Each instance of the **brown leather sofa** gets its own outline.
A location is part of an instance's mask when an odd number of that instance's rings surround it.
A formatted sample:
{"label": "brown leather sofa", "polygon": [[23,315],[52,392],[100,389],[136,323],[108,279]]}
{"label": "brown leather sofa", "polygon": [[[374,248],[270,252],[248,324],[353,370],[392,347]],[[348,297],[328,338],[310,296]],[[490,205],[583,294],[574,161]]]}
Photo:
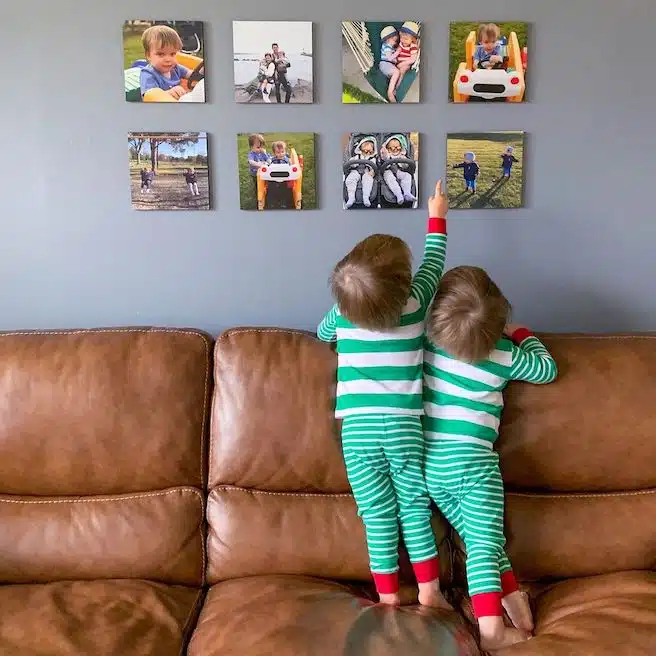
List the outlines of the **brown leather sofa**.
{"label": "brown leather sofa", "polygon": [[[434,527],[440,546],[443,582],[461,614],[428,611],[411,605],[416,598],[406,557],[402,558],[405,606],[397,610],[374,605],[363,535],[342,465],[338,430],[332,417],[335,357],[329,347],[300,332],[271,329],[239,329],[226,332],[216,341],[195,330],[111,329],[107,330],[7,334],[0,336],[0,655],[189,656],[463,656],[479,654],[464,592],[463,555],[457,538],[436,514]],[[507,490],[507,528],[510,556],[536,607],[537,637],[502,653],[511,656],[654,656],[656,645],[656,337],[597,337],[551,336],[545,339],[559,362],[560,379],[549,387],[510,386],[499,447]]]}

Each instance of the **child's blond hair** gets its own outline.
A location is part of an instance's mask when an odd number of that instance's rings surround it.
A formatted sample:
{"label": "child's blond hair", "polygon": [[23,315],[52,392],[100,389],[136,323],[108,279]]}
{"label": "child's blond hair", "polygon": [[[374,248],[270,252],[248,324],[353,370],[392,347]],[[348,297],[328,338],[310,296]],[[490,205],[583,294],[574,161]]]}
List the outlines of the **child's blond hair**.
{"label": "child's blond hair", "polygon": [[142,36],[142,45],[147,56],[153,48],[165,48],[170,47],[178,51],[182,50],[183,46],[182,40],[176,31],[171,27],[164,25],[153,25],[145,30]]}
{"label": "child's blond hair", "polygon": [[434,344],[455,358],[469,362],[476,362],[489,356],[498,340],[502,337],[506,325],[510,317],[511,306],[498,287],[482,268],[470,266],[459,266],[447,272],[441,279],[437,293],[429,310],[426,330],[429,338]]}
{"label": "child's blond hair", "polygon": [[287,147],[287,145],[285,141],[279,140],[272,143],[272,150],[274,153],[279,150],[286,151]]}
{"label": "child's blond hair", "polygon": [[410,251],[406,243],[398,237],[384,234],[374,234],[358,243],[335,267],[331,277],[331,288],[342,316],[358,327],[371,330],[384,330],[398,326],[402,312],[410,296],[412,280],[411,259]]}
{"label": "child's blond hair", "polygon": [[253,148],[258,142],[263,148],[266,144],[265,138],[262,134],[252,133],[248,138],[248,143],[250,148]]}
{"label": "child's blond hair", "polygon": [[499,26],[493,23],[488,23],[479,25],[477,35],[477,39],[480,44],[485,38],[491,41],[498,41],[500,37],[500,30]]}

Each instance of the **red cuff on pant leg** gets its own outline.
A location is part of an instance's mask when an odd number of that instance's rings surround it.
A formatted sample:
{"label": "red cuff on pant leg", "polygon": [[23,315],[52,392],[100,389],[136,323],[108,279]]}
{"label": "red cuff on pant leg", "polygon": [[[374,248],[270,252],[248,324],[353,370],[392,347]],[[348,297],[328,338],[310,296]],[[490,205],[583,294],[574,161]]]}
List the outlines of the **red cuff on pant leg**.
{"label": "red cuff on pant leg", "polygon": [[474,614],[476,618],[491,616],[498,617],[503,617],[501,600],[502,596],[500,592],[491,592],[472,595],[472,602]]}
{"label": "red cuff on pant leg", "polygon": [[439,579],[439,560],[436,556],[428,560],[416,563],[411,563],[418,583],[427,583]]}
{"label": "red cuff on pant leg", "polygon": [[399,590],[399,577],[398,572],[381,574],[372,572],[372,574],[377,591],[380,594],[396,594]]}
{"label": "red cuff on pant leg", "polygon": [[506,596],[510,594],[519,590],[519,586],[512,570],[502,573],[501,576],[502,595]]}

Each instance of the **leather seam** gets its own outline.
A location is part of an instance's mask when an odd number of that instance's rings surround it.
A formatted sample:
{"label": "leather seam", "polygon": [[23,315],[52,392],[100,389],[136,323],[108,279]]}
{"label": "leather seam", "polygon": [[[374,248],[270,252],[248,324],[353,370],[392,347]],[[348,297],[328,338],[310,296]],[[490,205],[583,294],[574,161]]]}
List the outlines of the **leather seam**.
{"label": "leather seam", "polygon": [[197,488],[189,487],[178,487],[167,491],[122,495],[108,496],[104,495],[81,498],[35,499],[12,499],[0,497],[0,503],[19,504],[59,504],[116,502],[139,499],[165,496],[174,494],[185,493],[191,493],[200,498],[201,502],[203,501],[203,495]]}
{"label": "leather seam", "polygon": [[297,335],[314,339],[316,341],[320,341],[308,331],[307,333],[300,329],[282,328],[249,328],[245,327],[241,328],[237,327],[226,330],[218,337],[217,342],[222,342],[237,334],[248,334],[257,333],[261,334],[274,333],[279,333]]}
{"label": "leather seam", "polygon": [[36,331],[12,331],[0,332],[0,337],[27,336],[47,336],[51,335],[56,336],[97,334],[114,333],[137,333],[141,334],[152,333],[170,333],[175,334],[199,336],[206,342],[208,338],[202,331],[193,329],[159,328],[153,327],[131,328],[127,327],[125,328],[104,328],[82,329],[71,329]]}
{"label": "leather seam", "polygon": [[643,490],[620,492],[579,493],[563,493],[557,494],[539,493],[517,492],[506,492],[507,496],[550,500],[553,499],[563,499],[567,500],[574,499],[598,499],[618,497],[623,497],[646,496],[656,494],[656,489]]}
{"label": "leather seam", "polygon": [[[191,619],[198,608],[203,595],[203,589],[201,588],[193,603],[182,628],[182,642],[180,652],[181,655],[185,653],[185,650],[188,650],[196,632],[194,630],[190,636],[189,633]],[[188,636],[188,641],[185,640]],[[185,641],[188,643],[185,645]]]}
{"label": "leather seam", "polygon": [[322,497],[327,498],[347,498],[352,499],[353,495],[349,493],[324,493],[320,492],[314,493],[289,492],[283,491],[268,491],[232,486],[226,486],[222,485],[214,488],[211,492],[225,491],[230,492],[236,492],[257,495],[306,498],[317,499]]}

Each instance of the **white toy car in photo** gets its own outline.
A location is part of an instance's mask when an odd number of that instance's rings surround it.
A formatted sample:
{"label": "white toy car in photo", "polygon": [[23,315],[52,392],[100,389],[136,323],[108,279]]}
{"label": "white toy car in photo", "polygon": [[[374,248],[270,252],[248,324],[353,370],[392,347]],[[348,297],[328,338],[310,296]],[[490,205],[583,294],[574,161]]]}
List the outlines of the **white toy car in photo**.
{"label": "white toy car in photo", "polygon": [[458,93],[464,96],[473,96],[491,100],[498,98],[508,98],[520,96],[523,92],[522,77],[515,71],[508,71],[501,69],[478,69],[473,71],[462,68],[458,73],[457,82]]}
{"label": "white toy car in photo", "polygon": [[302,174],[300,166],[293,165],[290,163],[272,163],[263,165],[259,171],[259,176],[261,180],[269,182],[285,182],[299,180]]}

